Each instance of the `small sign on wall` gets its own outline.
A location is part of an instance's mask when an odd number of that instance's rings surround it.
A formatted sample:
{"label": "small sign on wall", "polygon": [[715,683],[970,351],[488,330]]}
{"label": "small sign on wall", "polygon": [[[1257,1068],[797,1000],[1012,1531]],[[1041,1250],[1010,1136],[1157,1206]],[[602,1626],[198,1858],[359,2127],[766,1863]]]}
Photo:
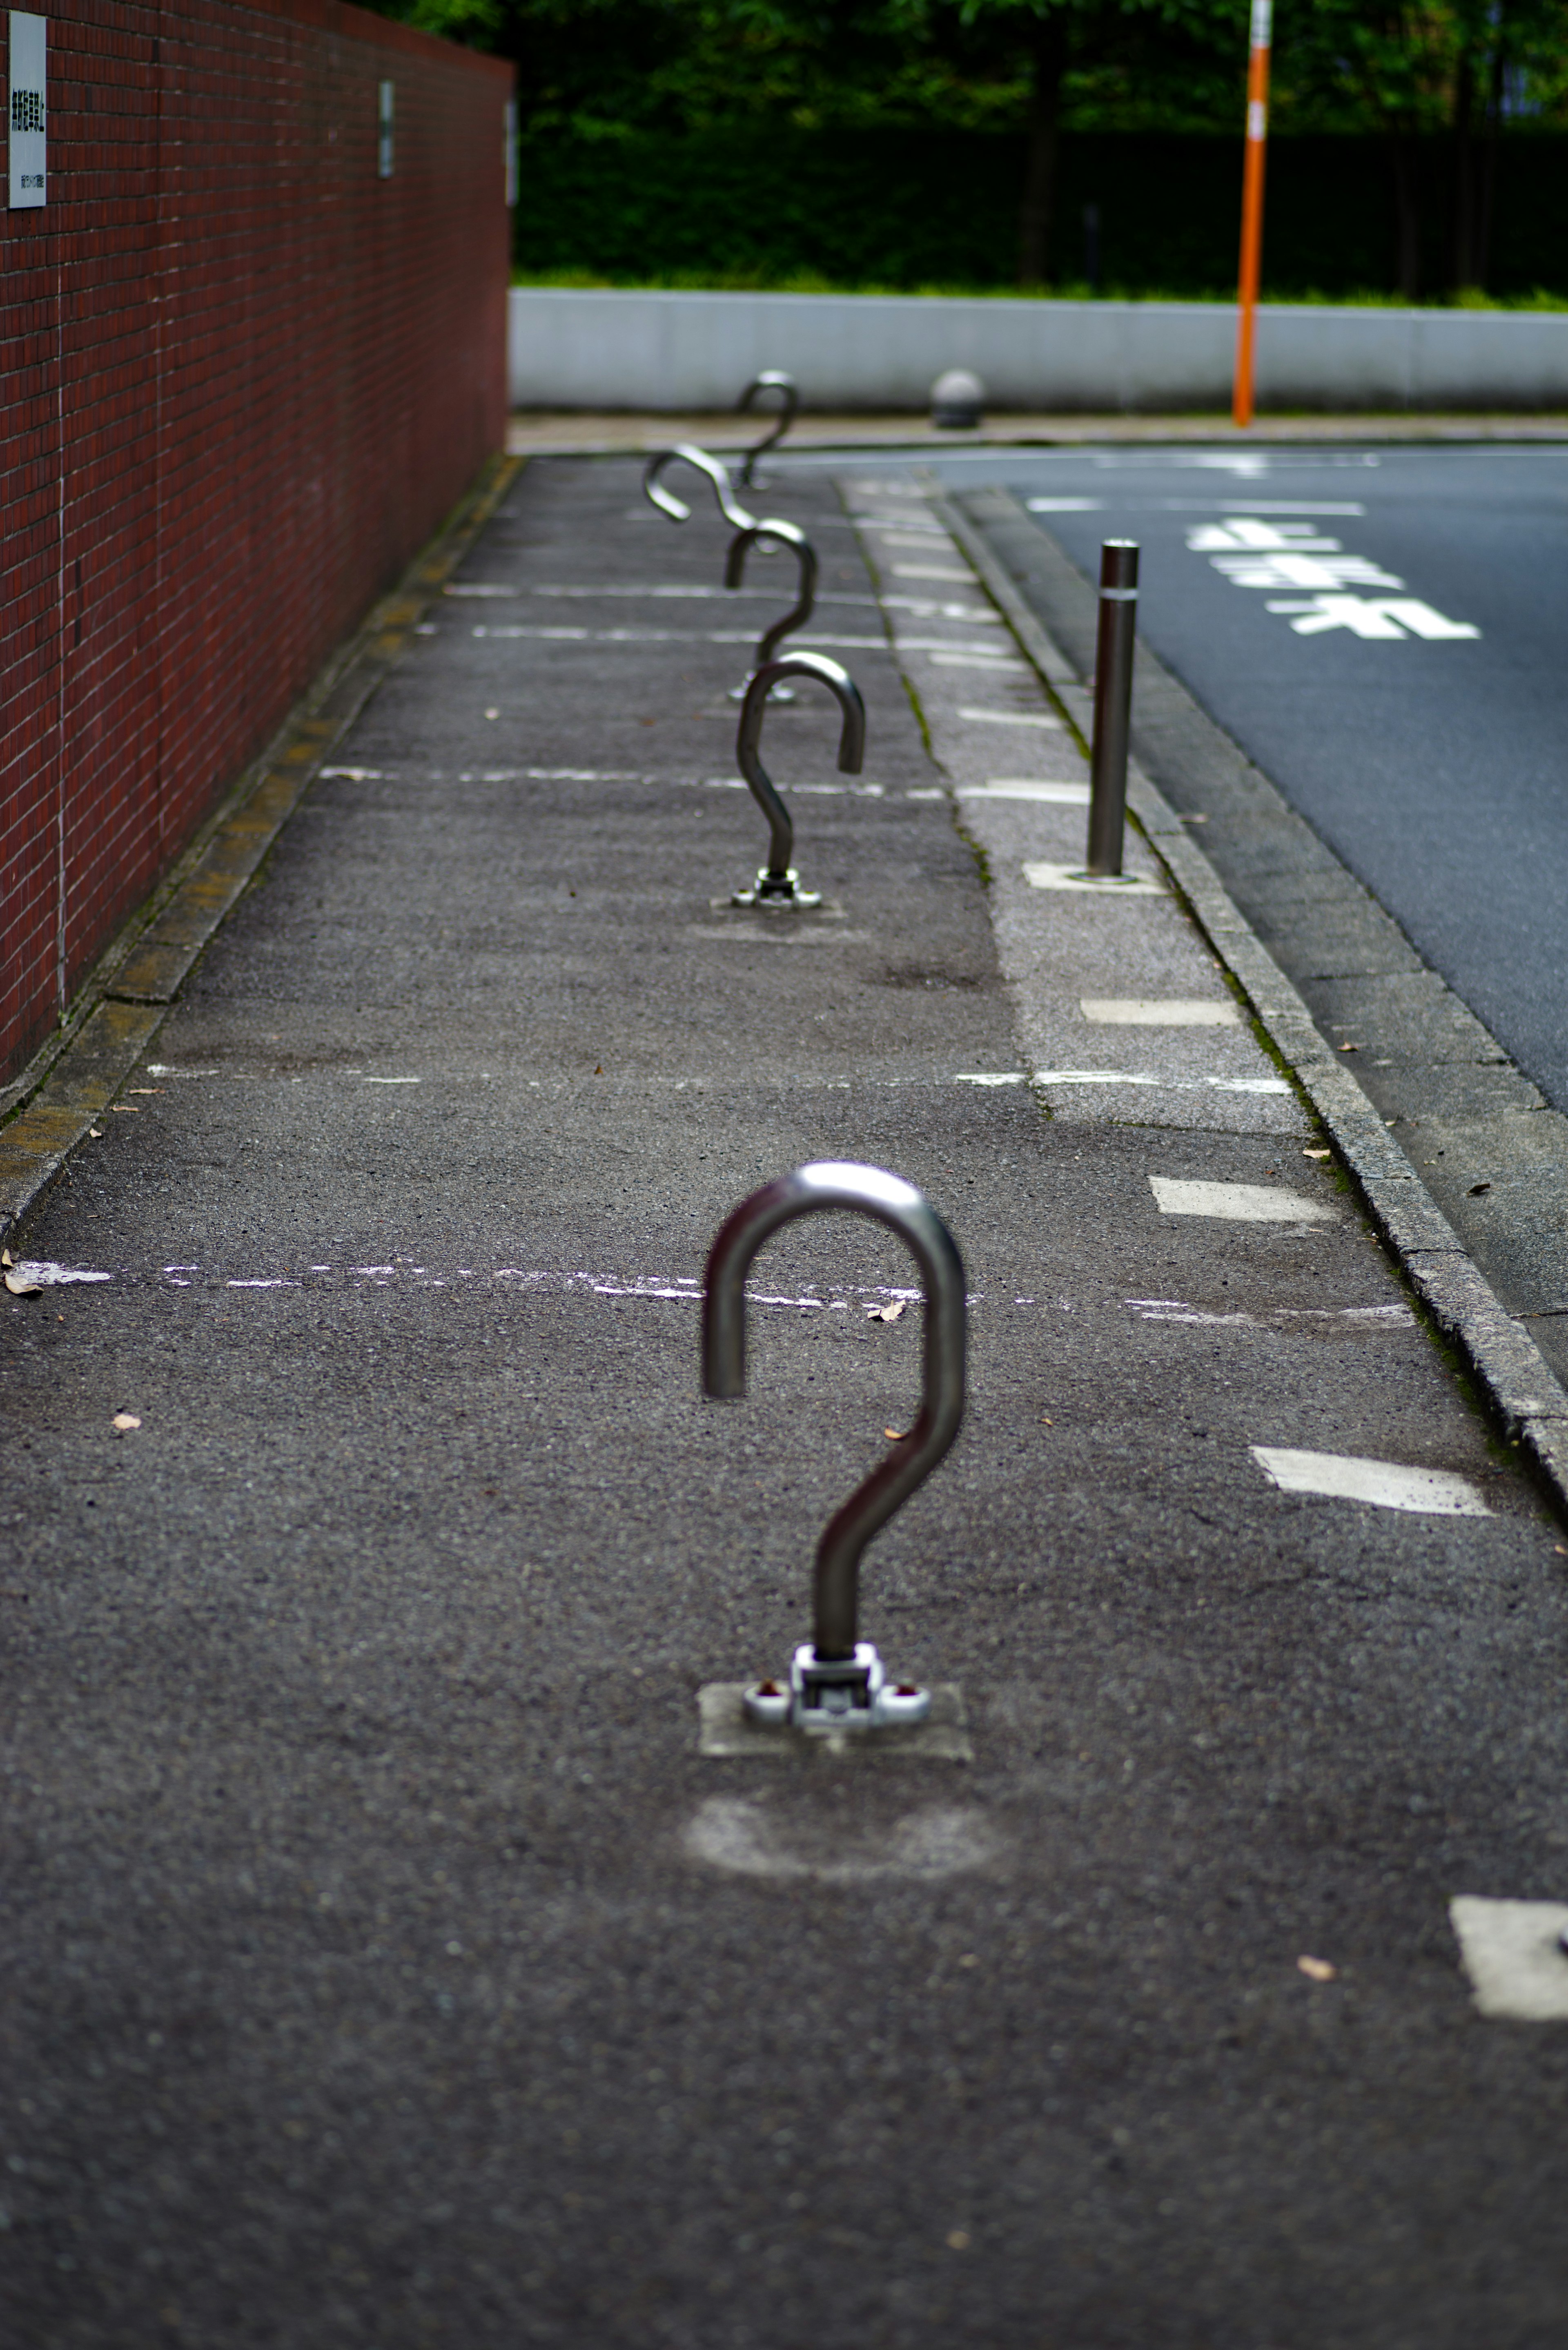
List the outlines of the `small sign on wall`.
{"label": "small sign on wall", "polygon": [[378,121],[379,130],[378,155],[378,173],[380,178],[389,179],[394,173],[395,84],[389,79],[381,79],[379,84]]}
{"label": "small sign on wall", "polygon": [[47,202],[47,162],[46,17],[13,11],[9,15],[8,88],[9,91],[9,207],[42,207]]}

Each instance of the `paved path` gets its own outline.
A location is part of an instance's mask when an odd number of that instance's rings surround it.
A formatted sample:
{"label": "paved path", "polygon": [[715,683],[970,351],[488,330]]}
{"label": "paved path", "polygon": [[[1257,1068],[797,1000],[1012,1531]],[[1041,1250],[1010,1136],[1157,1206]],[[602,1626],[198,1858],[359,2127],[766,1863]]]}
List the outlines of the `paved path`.
{"label": "paved path", "polygon": [[941,470],[959,486],[1005,479],[1083,568],[1095,572],[1105,536],[1135,536],[1144,546],[1138,622],[1148,641],[1401,926],[1420,958],[1445,979],[1558,1109],[1568,1110],[1568,1028],[1561,1014],[1568,976],[1568,827],[1561,785],[1563,703],[1560,617],[1568,588],[1561,521],[1568,497],[1568,449],[1528,445],[1439,448],[1263,446],[1250,451],[1147,447],[953,457]]}
{"label": "paved path", "polygon": [[[431,629],[380,691],[26,1241],[36,1262],[81,1278],[5,1301],[9,1853],[2,2332],[30,2345],[1437,2345],[1550,2341],[1565,2288],[1563,2029],[1480,2016],[1448,1919],[1453,1896],[1550,1901],[1563,1891],[1563,1559],[1555,1534],[1456,1388],[1287,1096],[1209,1082],[1273,1076],[1245,1028],[1094,1017],[1085,1003],[1224,1005],[1213,963],[1158,892],[1111,906],[1027,879],[1072,855],[1073,803],[1001,791],[1082,782],[1050,727],[1000,765],[985,743],[1050,709],[989,620],[909,606],[977,603],[951,547],[905,505],[792,481],[787,505],[826,551],[822,624],[866,691],[871,749],[862,778],[839,776],[826,696],[770,712],[766,742],[823,913],[774,920],[729,906],[763,845],[731,754],[743,636],[777,601],[713,597],[724,537],[705,515],[677,532],[640,504],[632,464],[537,463],[522,476]],[[712,1761],[697,1752],[697,1688],[778,1669],[803,1629],[815,1530],[913,1408],[920,1317],[870,1318],[912,1285],[898,1246],[865,1222],[794,1227],[759,1263],[748,1401],[699,1399],[693,1295],[715,1225],[753,1185],[817,1155],[871,1159],[923,1186],[959,1239],[971,1287],[971,1409],[959,1447],[867,1555],[866,1626],[898,1670],[962,1685],[973,1762]],[[1537,1909],[1498,1997],[1559,1986]],[[1159,1086],[1074,1085],[1063,1069],[1127,1075],[1130,1036]],[[1494,1950],[1518,1920],[1485,1905],[1470,1923]]]}

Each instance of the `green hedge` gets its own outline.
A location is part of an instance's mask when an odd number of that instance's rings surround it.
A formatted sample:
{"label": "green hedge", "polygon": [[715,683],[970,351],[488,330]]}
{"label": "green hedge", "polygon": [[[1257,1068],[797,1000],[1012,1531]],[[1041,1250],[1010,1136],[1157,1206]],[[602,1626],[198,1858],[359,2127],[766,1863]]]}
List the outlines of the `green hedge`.
{"label": "green hedge", "polygon": [[[608,279],[706,278],[775,286],[805,272],[834,285],[1004,288],[1014,276],[1022,141],[994,135],[887,130],[861,134],[765,128],[685,136],[524,142],[514,252],[522,273],[582,270]],[[1105,290],[1223,295],[1234,283],[1241,142],[1215,137],[1071,134],[1064,138],[1054,276],[1059,283],[1085,276],[1084,206],[1099,205]],[[1273,296],[1391,290],[1395,282],[1393,204],[1387,151],[1373,139],[1275,138],[1270,154],[1264,285]],[[1500,143],[1491,290],[1503,295],[1568,290],[1568,134],[1520,132]],[[1447,286],[1451,151],[1436,139],[1418,149],[1425,241],[1423,291],[1440,296]]]}

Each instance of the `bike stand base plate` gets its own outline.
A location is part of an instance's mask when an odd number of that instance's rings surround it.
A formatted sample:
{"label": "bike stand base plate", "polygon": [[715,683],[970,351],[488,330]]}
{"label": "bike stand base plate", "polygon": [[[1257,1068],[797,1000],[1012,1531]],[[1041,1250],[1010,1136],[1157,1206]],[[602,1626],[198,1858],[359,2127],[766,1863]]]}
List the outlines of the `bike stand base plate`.
{"label": "bike stand base plate", "polygon": [[742,1703],[745,1683],[711,1683],[698,1690],[699,1752],[705,1756],[787,1760],[818,1752],[833,1761],[866,1764],[904,1760],[925,1760],[963,1762],[974,1760],[959,1684],[931,1684],[929,1717],[918,1724],[862,1731],[807,1731],[785,1724],[776,1727],[759,1725],[747,1715]]}

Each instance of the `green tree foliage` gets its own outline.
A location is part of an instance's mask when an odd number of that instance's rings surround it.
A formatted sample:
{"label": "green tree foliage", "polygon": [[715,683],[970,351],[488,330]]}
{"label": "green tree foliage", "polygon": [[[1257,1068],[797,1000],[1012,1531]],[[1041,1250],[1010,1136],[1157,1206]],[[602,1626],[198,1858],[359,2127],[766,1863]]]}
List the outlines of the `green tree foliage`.
{"label": "green tree foliage", "polygon": [[[914,130],[1026,133],[1018,231],[1018,275],[1025,285],[1047,283],[1056,261],[1055,194],[1061,131],[1207,131],[1241,136],[1250,0],[378,0],[387,14],[516,60],[524,137],[589,142],[703,132]],[[1397,284],[1412,298],[1418,293],[1432,132],[1452,137],[1450,283],[1459,289],[1486,282],[1499,130],[1506,119],[1568,121],[1568,0],[1275,0],[1274,123],[1282,131],[1376,133],[1384,141],[1397,230]]]}

